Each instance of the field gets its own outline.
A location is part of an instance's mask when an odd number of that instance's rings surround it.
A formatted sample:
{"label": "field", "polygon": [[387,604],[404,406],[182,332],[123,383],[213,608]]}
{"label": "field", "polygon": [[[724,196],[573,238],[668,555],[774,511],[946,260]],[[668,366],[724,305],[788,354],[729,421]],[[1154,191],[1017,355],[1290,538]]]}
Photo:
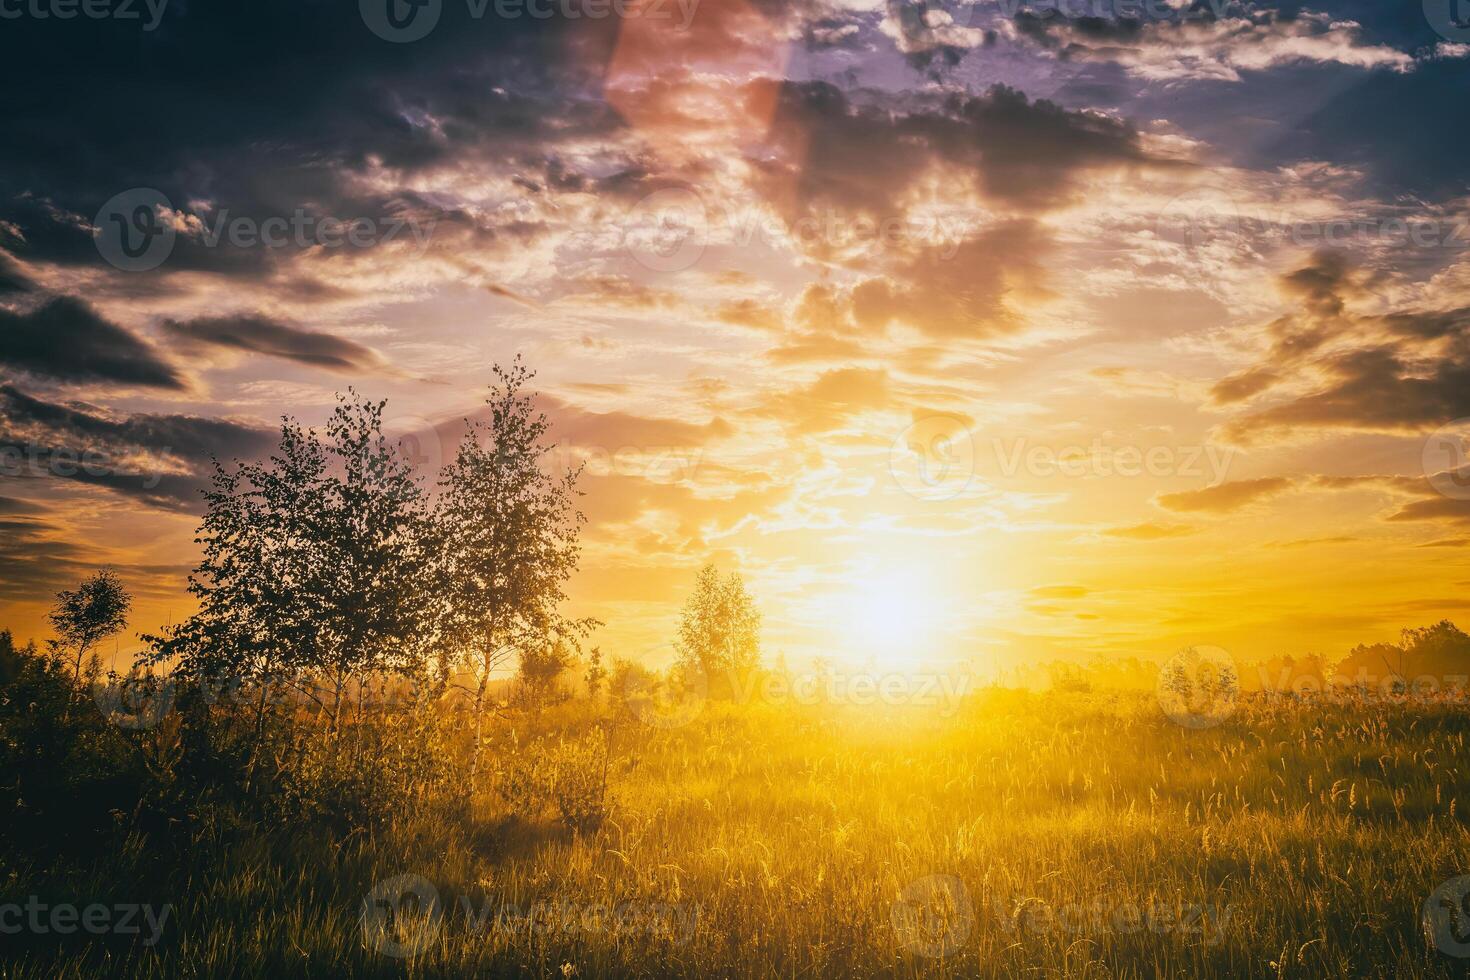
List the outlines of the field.
{"label": "field", "polygon": [[162,926],[153,945],[147,919],[137,937],[42,934],[0,938],[0,974],[7,977],[368,976],[1275,976],[1449,976],[1463,973],[1463,904],[1431,902],[1431,936],[1422,918],[1430,893],[1467,870],[1465,741],[1470,719],[1457,701],[1246,698],[1226,723],[1198,731],[1170,722],[1152,696],[995,691],[975,692],[953,713],[898,707],[711,704],[686,724],[654,727],[580,699],[499,720],[488,741],[503,762],[538,733],[590,750],[606,771],[609,810],[597,826],[577,832],[552,814],[511,816],[515,771],[491,760],[494,778],[458,817],[428,799],[400,806],[384,824],[343,832],[195,820],[177,832],[120,832],[116,848],[85,862],[10,855],[0,867],[6,902],[149,903]]}

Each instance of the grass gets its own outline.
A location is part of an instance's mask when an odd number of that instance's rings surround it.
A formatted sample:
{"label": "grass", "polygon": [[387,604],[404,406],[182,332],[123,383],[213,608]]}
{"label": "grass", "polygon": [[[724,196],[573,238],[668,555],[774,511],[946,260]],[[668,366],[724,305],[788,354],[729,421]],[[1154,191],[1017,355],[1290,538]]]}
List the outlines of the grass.
{"label": "grass", "polygon": [[[613,811],[597,832],[577,835],[551,822],[510,820],[488,793],[471,820],[407,811],[378,833],[226,831],[187,847],[133,837],[94,864],[60,870],[40,854],[0,867],[6,900],[169,902],[172,918],[155,948],[115,937],[0,936],[0,977],[348,976],[896,976],[1463,976],[1466,964],[1427,943],[1420,919],[1425,900],[1441,882],[1470,871],[1464,705],[1448,703],[1339,704],[1250,699],[1222,726],[1192,731],[1169,722],[1151,698],[990,690],[970,697],[952,718],[913,708],[714,706],[685,726],[666,730],[627,723],[614,732]],[[441,917],[385,919],[385,932],[364,931],[363,900],[377,883],[413,874],[437,891]],[[513,724],[518,742],[537,730],[586,725],[585,707]],[[411,957],[388,956],[375,940],[413,940]]]}

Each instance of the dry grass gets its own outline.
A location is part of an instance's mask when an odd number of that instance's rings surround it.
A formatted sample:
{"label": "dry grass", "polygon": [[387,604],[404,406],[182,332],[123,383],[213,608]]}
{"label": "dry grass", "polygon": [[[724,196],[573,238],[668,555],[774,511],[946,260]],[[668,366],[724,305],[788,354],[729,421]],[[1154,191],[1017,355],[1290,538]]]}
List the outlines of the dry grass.
{"label": "dry grass", "polygon": [[[1168,722],[1150,698],[993,692],[972,696],[952,719],[904,708],[716,707],[672,731],[625,724],[614,732],[613,811],[597,832],[577,835],[548,822],[507,821],[490,793],[473,821],[404,813],[388,831],[333,841],[313,835],[221,833],[216,846],[168,854],[128,847],[92,871],[43,881],[15,868],[5,891],[13,896],[43,889],[55,899],[171,902],[172,923],[156,949],[36,940],[0,970],[5,977],[160,976],[1040,976],[1452,976],[1465,967],[1427,944],[1419,919],[1426,898],[1441,882],[1470,870],[1464,706],[1439,704],[1301,705],[1288,701],[1247,703],[1222,727],[1193,732]],[[412,933],[413,917],[387,921],[385,934],[364,933],[362,902],[377,881],[418,874],[437,890],[443,915],[433,927]],[[539,929],[510,919],[477,927],[466,912],[543,903]],[[537,720],[536,729],[575,729],[591,720],[573,707]],[[402,959],[373,948],[373,939],[421,939],[415,954]],[[535,734],[521,720],[516,739]]]}

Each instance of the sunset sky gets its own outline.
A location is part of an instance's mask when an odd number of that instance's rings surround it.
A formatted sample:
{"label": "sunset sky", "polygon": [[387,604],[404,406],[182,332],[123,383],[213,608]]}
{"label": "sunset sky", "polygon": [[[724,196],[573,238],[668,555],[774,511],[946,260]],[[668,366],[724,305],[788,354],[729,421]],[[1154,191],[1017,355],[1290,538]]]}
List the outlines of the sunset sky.
{"label": "sunset sky", "polygon": [[[1470,414],[1470,29],[1436,21],[1435,2],[1296,4],[1057,3],[642,1],[621,18],[597,0],[556,0],[546,17],[466,0],[170,2],[152,20],[34,17],[0,18],[0,446],[0,625],[42,640],[52,594],[108,563],[138,597],[128,636],[189,615],[185,586],[209,460],[266,454],[283,413],[317,424],[346,387],[389,400],[386,415],[431,469],[481,402],[494,363],[525,357],[567,462],[586,460],[584,552],[570,611],[606,622],[593,641],[609,654],[667,663],[676,614],[704,562],[742,572],[763,613],[766,654],[862,661],[972,660],[996,669],[1041,658],[1163,657],[1185,644],[1218,644],[1240,657],[1344,650],[1446,617],[1469,621],[1470,490],[1441,473],[1464,461],[1457,422]],[[119,249],[140,207],[164,230],[137,259]],[[419,17],[405,40],[383,16],[388,2]]]}

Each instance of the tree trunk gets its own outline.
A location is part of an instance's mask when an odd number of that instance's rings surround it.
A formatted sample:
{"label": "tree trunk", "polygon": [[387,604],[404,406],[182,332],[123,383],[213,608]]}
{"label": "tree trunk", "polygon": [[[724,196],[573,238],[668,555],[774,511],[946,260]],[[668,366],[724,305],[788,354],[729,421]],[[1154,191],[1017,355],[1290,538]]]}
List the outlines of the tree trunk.
{"label": "tree trunk", "polygon": [[477,791],[482,739],[484,705],[488,688],[489,674],[488,668],[482,671],[477,688],[474,705],[474,734],[469,779],[470,797],[472,802]]}
{"label": "tree trunk", "polygon": [[248,797],[253,787],[263,738],[266,703],[269,691],[268,683],[262,680],[259,698],[256,707],[256,715],[249,762],[246,776],[245,791]]}
{"label": "tree trunk", "polygon": [[83,642],[79,644],[74,673],[74,685],[79,685],[80,679],[80,673],[87,647],[87,643]]}

